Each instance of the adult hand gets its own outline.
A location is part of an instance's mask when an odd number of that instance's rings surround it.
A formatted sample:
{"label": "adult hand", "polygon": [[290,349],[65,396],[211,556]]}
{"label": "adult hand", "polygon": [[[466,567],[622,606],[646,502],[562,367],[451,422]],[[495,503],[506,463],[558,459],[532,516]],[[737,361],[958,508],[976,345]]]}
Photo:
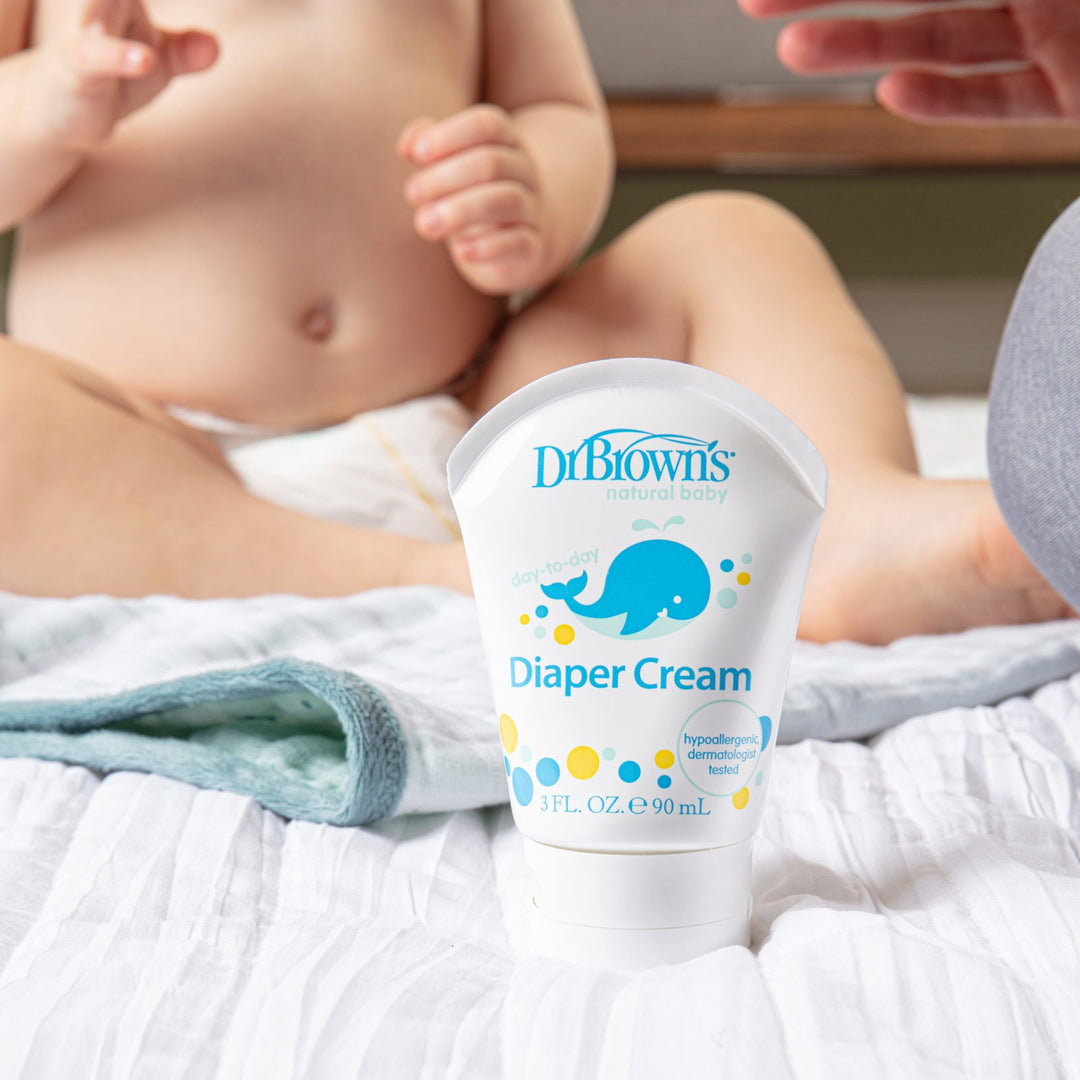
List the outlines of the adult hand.
{"label": "adult hand", "polygon": [[[783,29],[778,44],[779,58],[793,71],[805,74],[833,74],[888,68],[876,87],[879,101],[893,113],[921,121],[1002,122],[1080,122],[1080,4],[1075,0],[1007,0],[1002,7],[934,10],[899,18],[798,20]],[[825,6],[825,0],[738,0],[743,10],[752,17],[764,18],[813,11]],[[964,68],[1002,61],[1018,62],[1024,66],[1007,72],[962,74]]]}
{"label": "adult hand", "polygon": [[535,161],[517,134],[512,117],[504,110],[488,103],[471,107],[440,122],[422,118],[408,125],[398,140],[398,153],[417,167],[406,184],[405,197],[415,210],[414,227],[423,240],[445,243],[461,275],[480,291],[502,296],[529,287],[542,261],[544,216]]}
{"label": "adult hand", "polygon": [[78,4],[71,31],[48,41],[36,51],[34,67],[28,72],[23,104],[23,118],[30,131],[64,147],[86,151],[106,140],[119,120],[154,99],[175,76],[201,71],[213,65],[219,52],[215,37],[202,31],[169,32],[152,25],[140,0],[83,0]]}

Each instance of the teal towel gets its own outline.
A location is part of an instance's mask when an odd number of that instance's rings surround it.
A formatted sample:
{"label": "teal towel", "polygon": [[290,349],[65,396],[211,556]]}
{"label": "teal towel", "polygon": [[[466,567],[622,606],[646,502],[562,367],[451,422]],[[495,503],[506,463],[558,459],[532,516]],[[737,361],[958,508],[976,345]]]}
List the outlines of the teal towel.
{"label": "teal towel", "polygon": [[394,814],[406,782],[406,749],[401,729],[386,700],[372,685],[354,675],[309,662],[277,659],[245,668],[207,672],[102,697],[77,700],[37,700],[0,703],[0,757],[27,756],[77,763],[105,772],[123,769],[153,772],[201,786],[243,793],[284,816],[338,825],[366,824]]}
{"label": "teal towel", "polygon": [[[474,602],[464,596],[438,589],[387,589],[331,600],[284,596],[192,602],[171,597],[36,599],[0,593],[0,757],[33,756],[85,765],[101,771],[137,769],[250,796],[285,816],[339,825],[369,823],[389,816],[479,807],[507,801],[504,764]],[[908,717],[959,705],[990,703],[1080,671],[1080,629],[1072,622],[905,639],[883,649],[844,643],[797,646],[777,741],[817,738],[866,738]]]}

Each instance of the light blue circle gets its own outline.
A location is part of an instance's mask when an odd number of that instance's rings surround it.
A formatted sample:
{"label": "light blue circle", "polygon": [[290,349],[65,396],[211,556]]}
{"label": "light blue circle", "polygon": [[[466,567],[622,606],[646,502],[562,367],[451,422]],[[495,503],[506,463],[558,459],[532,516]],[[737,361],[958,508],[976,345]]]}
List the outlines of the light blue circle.
{"label": "light blue circle", "polygon": [[551,787],[558,782],[560,775],[560,768],[557,762],[548,756],[539,760],[535,768],[536,776],[539,783],[547,787]]}
{"label": "light blue circle", "polygon": [[512,777],[512,786],[515,797],[521,806],[528,806],[533,796],[533,783],[531,778],[525,770],[519,767],[513,770]]}
{"label": "light blue circle", "polygon": [[731,572],[734,568],[734,564],[733,560],[725,558],[720,562],[720,569],[726,573]]}
{"label": "light blue circle", "polygon": [[536,607],[535,614],[537,618],[545,618],[549,613],[549,608],[545,605],[541,604]]}
{"label": "light blue circle", "polygon": [[615,756],[615,752],[614,748],[608,747],[602,751],[602,757],[608,761],[612,760]]}
{"label": "light blue circle", "polygon": [[507,756],[504,756],[504,765],[507,776],[509,776],[511,771],[510,766],[509,760]]}
{"label": "light blue circle", "polygon": [[621,763],[618,770],[619,779],[627,783],[634,783],[641,777],[641,769],[639,763],[629,760]]}
{"label": "light blue circle", "polygon": [[755,783],[758,787],[763,783],[763,773],[759,771],[755,778]]}
{"label": "light blue circle", "polygon": [[540,639],[544,637],[546,633],[545,628],[541,626],[536,626],[533,631],[534,637]]}
{"label": "light blue circle", "polygon": [[749,553],[744,553],[741,557],[741,562],[746,565],[752,564],[752,555]]}
{"label": "light blue circle", "polygon": [[669,788],[672,782],[670,774],[662,774],[658,779],[657,783],[660,788],[665,789]]}
{"label": "light blue circle", "polygon": [[719,606],[725,609],[729,609],[734,607],[738,599],[738,595],[734,589],[729,588],[725,588],[718,591],[716,597],[716,601]]}
{"label": "light blue circle", "polygon": [[532,752],[530,747],[526,746],[521,746],[519,749],[519,756],[523,762],[528,763],[532,757]]}

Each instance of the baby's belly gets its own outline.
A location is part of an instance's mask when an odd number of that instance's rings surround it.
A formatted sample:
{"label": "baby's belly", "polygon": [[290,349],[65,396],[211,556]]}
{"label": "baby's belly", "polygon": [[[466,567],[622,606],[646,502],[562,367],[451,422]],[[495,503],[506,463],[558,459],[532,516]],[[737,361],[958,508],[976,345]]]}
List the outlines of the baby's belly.
{"label": "baby's belly", "polygon": [[[497,306],[465,286],[440,250],[416,250],[407,236],[353,232],[320,240],[307,229],[290,228],[268,198],[264,204],[208,208],[195,219],[158,221],[151,227],[112,227],[103,235],[53,249],[35,225],[23,233],[11,297],[11,332],[17,340],[84,364],[153,400],[180,404],[255,423],[314,426],[441,388],[469,363],[497,320]],[[335,249],[344,243],[350,256]]]}
{"label": "baby's belly", "polygon": [[[21,231],[9,306],[10,328],[17,340],[78,361],[146,396],[254,423],[313,426],[438,389],[469,363],[497,320],[499,302],[475,293],[458,275],[443,247],[418,240],[401,189],[410,170],[394,156],[394,141],[403,123],[420,114],[445,115],[469,104],[469,88],[450,71],[403,81],[379,101],[362,78],[364,57],[321,54],[323,80],[291,79],[280,68],[281,47],[256,35],[226,37],[221,69],[176,83],[158,101],[126,122],[101,155],[81,171],[61,194]],[[291,55],[303,54],[293,36]]]}

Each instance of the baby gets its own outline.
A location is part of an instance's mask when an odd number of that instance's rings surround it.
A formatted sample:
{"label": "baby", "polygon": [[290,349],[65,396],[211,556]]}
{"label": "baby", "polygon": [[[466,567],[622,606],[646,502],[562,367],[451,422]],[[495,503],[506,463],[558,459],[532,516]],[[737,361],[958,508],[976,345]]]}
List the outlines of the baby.
{"label": "baby", "polygon": [[[746,195],[699,195],[659,208],[581,269],[567,272],[602,219],[612,179],[611,134],[569,0],[153,0],[0,0],[0,230],[20,225],[7,339],[0,338],[0,589],[52,595],[175,593],[192,597],[287,592],[332,596],[399,582],[469,587],[462,548],[346,526],[279,506],[246,490],[211,436],[176,416],[210,414],[253,425],[307,430],[453,386],[475,413],[558,366],[615,355],[659,355],[724,372],[770,400],[808,432],[831,468],[830,503],[811,574],[800,630],[808,637],[885,641],[903,634],[1059,616],[1064,609],[1009,535],[985,483],[920,479],[898,381],[820,247],[800,224],[771,203]],[[540,295],[511,319],[505,298],[525,291]],[[206,29],[172,32],[161,27],[191,21]]]}

